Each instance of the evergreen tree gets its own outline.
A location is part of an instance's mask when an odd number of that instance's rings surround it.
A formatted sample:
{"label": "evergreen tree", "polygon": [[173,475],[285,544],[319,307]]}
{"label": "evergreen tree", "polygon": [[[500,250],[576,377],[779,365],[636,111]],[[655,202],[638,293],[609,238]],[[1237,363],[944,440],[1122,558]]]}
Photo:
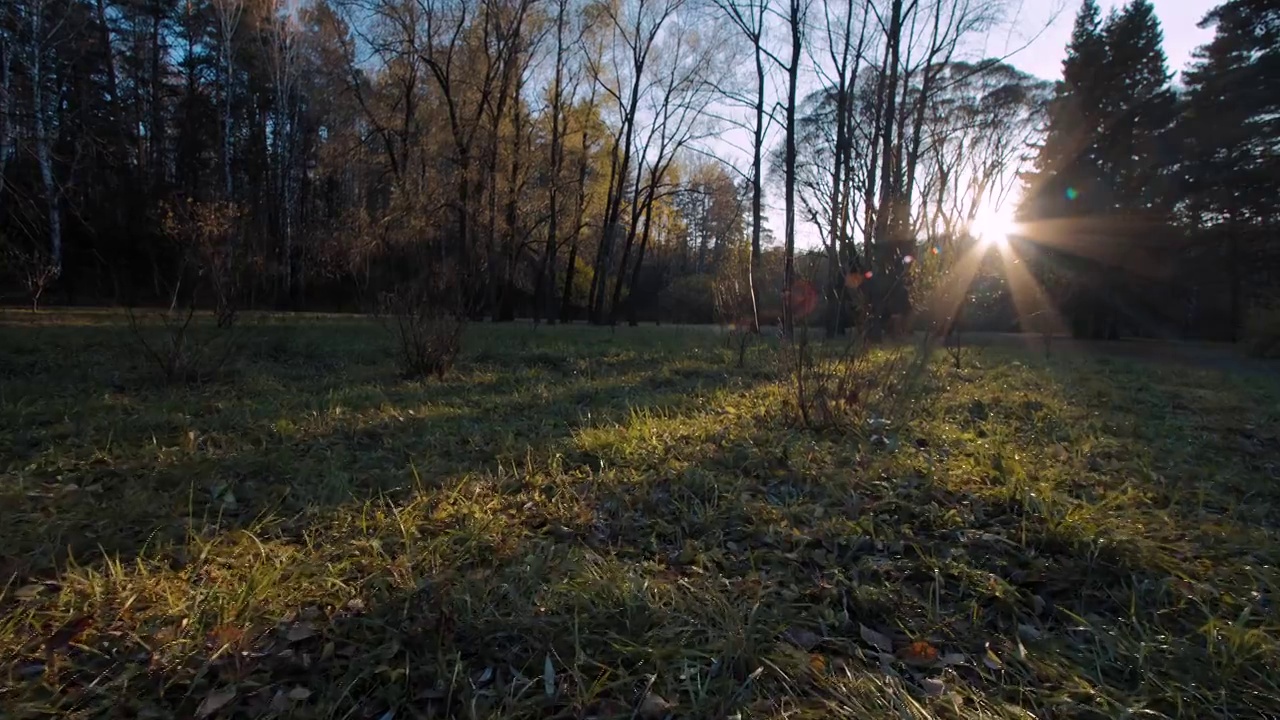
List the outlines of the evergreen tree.
{"label": "evergreen tree", "polygon": [[[1130,229],[1163,223],[1162,205],[1169,199],[1166,179],[1173,164],[1169,152],[1169,133],[1175,114],[1159,24],[1149,0],[1133,0],[1103,21],[1096,0],[1085,0],[1078,14],[1050,113],[1049,126],[1022,212],[1025,220],[1070,219],[1069,223],[1056,223],[1050,241],[1056,250],[1042,249],[1041,280],[1054,289],[1077,334],[1113,338],[1118,332],[1120,297],[1132,283],[1115,265],[1136,266],[1144,262],[1138,257],[1148,251]],[[1096,259],[1109,257],[1105,266]]]}
{"label": "evergreen tree", "polygon": [[1200,26],[1216,28],[1214,40],[1196,52],[1196,60],[1186,76],[1187,89],[1181,122],[1185,158],[1184,179],[1189,202],[1208,225],[1230,215],[1243,222],[1274,223],[1280,199],[1280,168],[1275,151],[1280,140],[1280,0],[1232,0],[1210,11]]}
{"label": "evergreen tree", "polygon": [[[1096,0],[1084,0],[1078,13],[1063,65],[1063,79],[1056,85],[1055,97],[1050,106],[1047,134],[1039,154],[1028,205],[1023,214],[1038,218],[1084,214],[1079,201],[1084,187],[1096,187],[1100,161],[1095,140],[1103,126],[1098,77],[1107,64],[1107,47],[1102,34],[1101,14]],[[1090,191],[1088,199],[1095,197]]]}
{"label": "evergreen tree", "polygon": [[1280,162],[1275,151],[1280,145],[1280,0],[1231,0],[1210,11],[1200,26],[1216,28],[1213,40],[1196,52],[1196,59],[1186,77],[1187,86],[1180,122],[1183,157],[1181,177],[1184,200],[1180,210],[1197,233],[1198,249],[1192,260],[1198,268],[1223,267],[1226,277],[1233,335],[1241,325],[1246,303],[1272,293],[1280,281],[1275,268],[1280,258],[1280,249],[1274,239],[1280,207]]}
{"label": "evergreen tree", "polygon": [[1103,30],[1107,53],[1107,78],[1100,106],[1107,120],[1098,137],[1103,170],[1109,186],[1112,208],[1121,213],[1151,217],[1168,196],[1164,179],[1171,162],[1168,132],[1175,118],[1175,100],[1170,88],[1161,28],[1149,0],[1133,0],[1120,13],[1109,18]]}

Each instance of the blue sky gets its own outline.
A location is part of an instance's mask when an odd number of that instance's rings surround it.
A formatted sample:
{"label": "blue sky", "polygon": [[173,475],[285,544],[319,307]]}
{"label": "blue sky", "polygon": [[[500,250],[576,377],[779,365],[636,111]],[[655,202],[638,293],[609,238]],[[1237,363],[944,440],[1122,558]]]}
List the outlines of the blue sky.
{"label": "blue sky", "polygon": [[[1031,45],[1011,58],[1011,63],[1025,71],[1047,79],[1057,79],[1060,75],[1061,63],[1079,5],[1079,0],[1021,0],[1020,12],[1017,1],[1011,3],[1010,13],[1018,12],[1002,30],[993,32],[987,40],[987,54],[998,55],[1014,50],[1031,40]],[[1196,26],[1208,11],[1219,4],[1221,0],[1152,0],[1164,32],[1169,68],[1175,75],[1185,69],[1195,48],[1208,42],[1212,37],[1212,29],[1202,30]],[[1112,8],[1124,4],[1113,0],[1100,0],[1104,15]],[[1056,15],[1056,19],[1046,29],[1046,23]]]}

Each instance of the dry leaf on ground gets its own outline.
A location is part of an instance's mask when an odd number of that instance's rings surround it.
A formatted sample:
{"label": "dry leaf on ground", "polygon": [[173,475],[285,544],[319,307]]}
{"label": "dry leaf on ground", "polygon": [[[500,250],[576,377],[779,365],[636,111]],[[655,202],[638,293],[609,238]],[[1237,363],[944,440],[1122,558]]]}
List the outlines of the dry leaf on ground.
{"label": "dry leaf on ground", "polygon": [[648,692],[642,700],[637,710],[637,716],[642,720],[662,720],[675,705],[669,702],[656,693]]}
{"label": "dry leaf on ground", "polygon": [[42,584],[33,584],[19,587],[11,596],[18,600],[30,600],[35,598],[45,590],[46,586]]}
{"label": "dry leaf on ground", "polygon": [[902,661],[912,665],[923,666],[932,665],[938,661],[939,655],[938,650],[927,641],[917,641],[899,650],[896,655]]}
{"label": "dry leaf on ground", "polygon": [[888,636],[870,629],[864,625],[860,625],[860,636],[862,640],[878,650],[888,653],[893,653],[893,642]]}
{"label": "dry leaf on ground", "polygon": [[932,697],[940,697],[946,693],[946,687],[942,680],[935,678],[925,678],[920,683],[922,688],[927,696]]}
{"label": "dry leaf on ground", "polygon": [[290,627],[286,635],[288,642],[299,642],[307,639],[315,635],[315,630],[309,623],[299,623]]}
{"label": "dry leaf on ground", "polygon": [[197,718],[205,718],[214,714],[233,700],[237,694],[237,689],[234,685],[214,690],[207,695],[197,708],[196,715]]}
{"label": "dry leaf on ground", "polygon": [[547,696],[554,696],[556,684],[556,676],[554,666],[550,654],[546,654],[544,662],[544,673],[543,677],[544,683],[544,691]]}
{"label": "dry leaf on ground", "polygon": [[81,616],[65,623],[45,641],[46,652],[55,652],[65,648],[93,625],[93,618],[88,616]]}
{"label": "dry leaf on ground", "polygon": [[818,646],[822,641],[822,637],[814,632],[802,628],[790,627],[782,633],[782,639],[798,647],[803,650],[808,651]]}

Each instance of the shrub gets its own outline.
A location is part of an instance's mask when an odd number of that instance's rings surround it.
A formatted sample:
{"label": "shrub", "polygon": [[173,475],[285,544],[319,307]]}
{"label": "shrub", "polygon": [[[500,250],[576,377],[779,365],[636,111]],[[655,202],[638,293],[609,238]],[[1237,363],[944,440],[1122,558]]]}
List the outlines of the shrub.
{"label": "shrub", "polygon": [[[217,375],[242,348],[237,328],[241,287],[249,264],[240,245],[242,213],[233,203],[217,202],[178,201],[164,207],[163,225],[177,257],[168,289],[169,304],[158,311],[140,314],[129,308],[130,326],[138,347],[168,382],[203,382]],[[201,307],[212,309],[212,326],[196,310]]]}
{"label": "shrub", "polygon": [[0,235],[0,268],[5,270],[21,283],[26,290],[31,303],[32,312],[38,311],[41,297],[48,288],[59,277],[61,269],[45,251],[38,247],[23,249],[6,243]]}
{"label": "shrub", "polygon": [[740,368],[745,366],[746,352],[752,336],[758,333],[754,303],[751,290],[749,255],[740,250],[729,253],[713,277],[714,310],[716,319],[725,331],[728,346],[736,351],[736,366]]}
{"label": "shrub", "polygon": [[917,391],[929,359],[928,348],[904,343],[877,343],[870,340],[867,333],[855,334],[851,338],[816,341],[811,338],[814,330],[805,325],[797,325],[793,339],[783,342],[782,352],[784,371],[790,382],[796,420],[805,427],[817,430],[851,430],[868,426],[881,435],[887,419],[900,420],[913,394]]}
{"label": "shrub", "polygon": [[459,292],[451,280],[452,273],[447,272],[402,283],[394,290],[380,294],[376,313],[395,338],[398,364],[405,376],[418,378],[432,376],[442,378],[454,365],[461,350],[466,315],[457,299]]}

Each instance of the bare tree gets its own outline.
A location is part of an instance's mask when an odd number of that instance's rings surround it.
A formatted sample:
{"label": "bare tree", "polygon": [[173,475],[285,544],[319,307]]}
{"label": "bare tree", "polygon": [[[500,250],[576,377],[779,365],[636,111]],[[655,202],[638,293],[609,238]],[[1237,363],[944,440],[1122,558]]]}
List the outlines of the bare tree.
{"label": "bare tree", "polygon": [[244,0],[214,0],[213,5],[214,13],[219,35],[218,50],[219,54],[222,91],[222,152],[223,190],[224,198],[231,201],[234,197],[233,173],[231,168],[232,156],[232,103],[235,80],[233,76],[234,37],[241,20],[244,8]]}
{"label": "bare tree", "polygon": [[800,63],[803,50],[804,26],[807,20],[808,0],[788,0],[787,20],[790,38],[790,58],[785,67],[787,74],[787,97],[785,115],[784,196],[785,209],[783,315],[783,333],[791,338],[795,324],[794,312],[796,304],[794,295],[795,281],[796,210],[797,102]]}
{"label": "bare tree", "polygon": [[627,0],[616,4],[599,4],[591,6],[592,20],[608,27],[608,44],[601,53],[587,53],[586,57],[592,77],[615,112],[617,122],[609,151],[609,182],[589,301],[590,320],[597,324],[604,321],[607,280],[612,264],[613,240],[627,232],[621,226],[624,200],[636,155],[636,141],[640,104],[648,88],[649,76],[646,72],[663,29],[684,4],[684,0]]}
{"label": "bare tree", "polygon": [[[714,98],[715,78],[711,75],[719,65],[716,58],[716,43],[700,36],[692,27],[678,21],[670,25],[657,49],[660,61],[651,67],[654,76],[649,82],[648,105],[645,114],[652,117],[646,129],[644,141],[638,149],[637,173],[632,185],[631,209],[611,305],[610,321],[616,323],[621,304],[622,290],[633,245],[639,239],[636,262],[630,268],[630,297],[634,298],[650,236],[655,201],[663,193],[668,174],[680,151],[711,128],[705,111]],[[635,323],[635,304],[628,302],[629,322]]]}
{"label": "bare tree", "polygon": [[744,104],[751,109],[753,118],[750,128],[752,135],[752,159],[749,180],[751,184],[751,247],[747,278],[751,302],[752,328],[755,333],[760,333],[759,308],[759,289],[756,283],[759,276],[762,253],[761,243],[763,227],[763,158],[766,133],[766,114],[772,119],[772,113],[766,109],[766,60],[770,55],[765,46],[766,19],[770,12],[770,0],[711,0],[750,44],[754,71],[754,93]]}
{"label": "bare tree", "polygon": [[30,0],[26,5],[28,32],[26,61],[31,91],[31,113],[36,157],[46,206],[48,257],[54,277],[60,274],[63,262],[61,188],[55,177],[53,163],[53,125],[58,103],[58,87],[53,77],[51,56],[56,56],[56,39],[66,19],[65,14],[61,18],[52,16],[55,9],[48,0]]}

